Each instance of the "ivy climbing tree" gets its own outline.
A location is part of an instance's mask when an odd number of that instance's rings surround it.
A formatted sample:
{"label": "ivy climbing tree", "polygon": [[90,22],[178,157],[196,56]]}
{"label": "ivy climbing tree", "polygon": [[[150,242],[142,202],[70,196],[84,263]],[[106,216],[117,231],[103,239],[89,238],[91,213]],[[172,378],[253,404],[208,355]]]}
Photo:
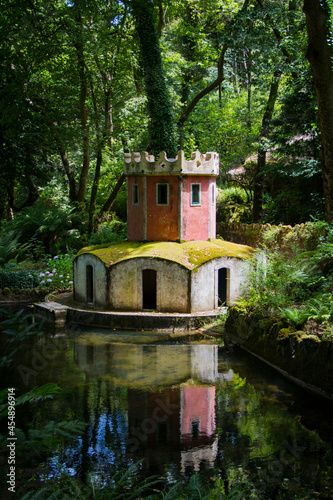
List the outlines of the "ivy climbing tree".
{"label": "ivy climbing tree", "polygon": [[136,26],[136,30],[140,49],[140,64],[144,76],[145,88],[148,104],[149,122],[148,129],[149,135],[148,146],[148,151],[156,155],[163,150],[171,157],[175,157],[177,150],[177,145],[175,129],[175,120],[172,109],[172,105],[166,83],[161,54],[154,12],[154,6],[152,0],[132,0],[131,4]]}

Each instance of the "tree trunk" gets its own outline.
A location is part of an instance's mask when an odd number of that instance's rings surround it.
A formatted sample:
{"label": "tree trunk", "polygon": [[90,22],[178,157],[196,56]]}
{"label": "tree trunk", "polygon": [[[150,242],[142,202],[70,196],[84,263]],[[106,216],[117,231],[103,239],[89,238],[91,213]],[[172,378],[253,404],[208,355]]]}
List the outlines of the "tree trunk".
{"label": "tree trunk", "polygon": [[77,201],[79,204],[83,204],[85,199],[87,179],[90,165],[89,145],[90,141],[89,132],[89,127],[87,117],[87,111],[86,104],[88,88],[84,54],[81,29],[82,31],[82,21],[81,14],[79,11],[76,20],[78,27],[78,40],[75,44],[77,55],[78,68],[79,72],[80,88],[79,106],[82,135],[83,162],[80,175],[78,192],[77,197]]}
{"label": "tree trunk", "polygon": [[253,222],[260,222],[262,218],[262,207],[263,185],[263,176],[266,163],[266,149],[265,140],[268,139],[270,130],[270,124],[272,117],[278,92],[279,81],[281,76],[281,71],[276,71],[274,74],[274,79],[271,84],[270,91],[263,118],[261,129],[257,163],[254,175],[253,214]]}
{"label": "tree trunk", "polygon": [[308,37],[308,44],[306,56],[310,64],[318,103],[318,117],[321,136],[321,160],[326,219],[328,223],[332,223],[333,197],[333,82],[332,59],[332,51],[327,39],[331,37],[328,27],[328,13],[326,1],[314,0],[304,0],[304,5],[303,10],[306,16],[306,20]]}
{"label": "tree trunk", "polygon": [[153,5],[151,1],[145,0],[132,0],[132,8],[136,23],[136,29],[139,41],[140,51],[140,64],[143,70],[145,85],[145,91],[147,96],[149,117],[149,133],[148,150],[156,155],[163,150],[167,152],[170,157],[175,157],[177,150],[177,142],[175,136],[175,121],[172,109],[172,105],[168,91],[164,74],[157,30],[155,25]]}
{"label": "tree trunk", "polygon": [[71,202],[75,202],[76,200],[76,184],[74,174],[70,166],[67,154],[65,150],[63,148],[60,142],[59,140],[59,151],[64,169],[66,173],[68,179],[69,185],[69,197]]}

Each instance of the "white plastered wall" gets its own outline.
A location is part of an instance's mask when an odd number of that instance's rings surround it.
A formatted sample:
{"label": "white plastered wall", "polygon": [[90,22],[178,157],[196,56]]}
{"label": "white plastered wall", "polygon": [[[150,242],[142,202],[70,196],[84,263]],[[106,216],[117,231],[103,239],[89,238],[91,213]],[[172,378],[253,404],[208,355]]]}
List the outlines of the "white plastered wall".
{"label": "white plastered wall", "polygon": [[75,259],[73,264],[74,278],[74,297],[76,301],[86,303],[87,277],[86,269],[88,265],[91,265],[93,269],[93,304],[97,306],[106,307],[108,306],[107,299],[107,269],[103,262],[97,257],[92,254],[82,254]]}
{"label": "white plastered wall", "polygon": [[156,258],[136,258],[120,262],[109,269],[109,300],[110,308],[114,310],[131,310],[138,311],[142,310],[142,271],[145,269],[151,269],[156,271],[156,284],[157,292],[156,301],[157,311],[166,312],[189,312],[190,308],[189,299],[189,295],[190,271],[184,267],[174,262]]}
{"label": "white plastered wall", "polygon": [[248,264],[240,259],[224,257],[220,257],[205,263],[192,272],[191,291],[191,312],[200,312],[218,309],[218,273],[219,269],[224,268],[228,269],[227,299],[228,305],[232,304],[239,297],[242,287],[246,281],[248,270]]}

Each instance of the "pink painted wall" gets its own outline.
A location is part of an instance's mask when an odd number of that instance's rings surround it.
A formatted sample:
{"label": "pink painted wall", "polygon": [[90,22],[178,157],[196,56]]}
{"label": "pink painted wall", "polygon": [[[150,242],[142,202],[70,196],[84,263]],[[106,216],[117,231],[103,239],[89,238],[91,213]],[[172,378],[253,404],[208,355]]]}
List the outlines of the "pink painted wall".
{"label": "pink painted wall", "polygon": [[[141,176],[127,176],[127,187],[128,191],[127,204],[127,210],[128,220],[127,224],[128,240],[131,241],[142,241],[144,238],[144,229],[143,231],[144,223],[144,178]],[[132,199],[132,188],[133,184],[139,184],[139,204],[133,206]]]}
{"label": "pink painted wall", "polygon": [[[183,178],[182,216],[182,240],[206,240],[212,237],[209,231],[209,212],[211,212],[211,206],[209,192],[210,186],[209,177],[197,176],[188,176]],[[201,201],[200,205],[191,205],[191,184],[201,184]]]}
{"label": "pink painted wall", "polygon": [[185,386],[182,388],[181,403],[181,435],[191,435],[191,421],[200,421],[199,430],[200,433],[206,436],[210,436],[214,434],[216,429],[215,420],[215,386],[207,387]]}
{"label": "pink painted wall", "polygon": [[[175,241],[179,239],[179,232],[178,228],[179,224],[179,180],[178,176],[161,176],[147,176],[147,240],[150,241],[167,241],[165,240]],[[169,184],[169,204],[166,206],[158,206],[156,202],[156,191],[158,183],[165,183]]]}
{"label": "pink painted wall", "polygon": [[[151,241],[203,240],[216,237],[216,203],[212,200],[213,194],[212,184],[214,184],[214,197],[216,193],[216,184],[215,177],[192,175],[183,177],[182,184],[178,175],[149,175],[145,177],[147,190],[144,198],[144,187],[145,181],[143,176],[128,175],[128,199],[127,203],[128,215],[128,241],[140,241],[144,240]],[[159,183],[165,183],[169,185],[169,200],[168,205],[157,205],[157,187]],[[200,184],[200,204],[196,205],[191,204],[192,199],[192,184]],[[139,184],[139,202],[137,206],[133,205],[132,190],[133,184]],[[180,189],[182,189],[182,203],[181,229],[180,227]],[[146,219],[146,229],[144,226]]]}

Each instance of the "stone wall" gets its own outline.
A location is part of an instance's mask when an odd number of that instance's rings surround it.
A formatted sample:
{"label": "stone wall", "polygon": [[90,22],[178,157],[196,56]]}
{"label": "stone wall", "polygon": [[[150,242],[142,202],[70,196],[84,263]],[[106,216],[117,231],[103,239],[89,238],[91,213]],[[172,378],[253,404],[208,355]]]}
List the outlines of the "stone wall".
{"label": "stone wall", "polygon": [[324,395],[333,399],[333,342],[329,340],[322,340],[316,335],[310,335],[290,327],[284,322],[273,317],[265,317],[259,314],[247,314],[234,307],[229,310],[228,316],[225,327],[225,342],[233,342],[259,357],[284,373],[295,381]]}

